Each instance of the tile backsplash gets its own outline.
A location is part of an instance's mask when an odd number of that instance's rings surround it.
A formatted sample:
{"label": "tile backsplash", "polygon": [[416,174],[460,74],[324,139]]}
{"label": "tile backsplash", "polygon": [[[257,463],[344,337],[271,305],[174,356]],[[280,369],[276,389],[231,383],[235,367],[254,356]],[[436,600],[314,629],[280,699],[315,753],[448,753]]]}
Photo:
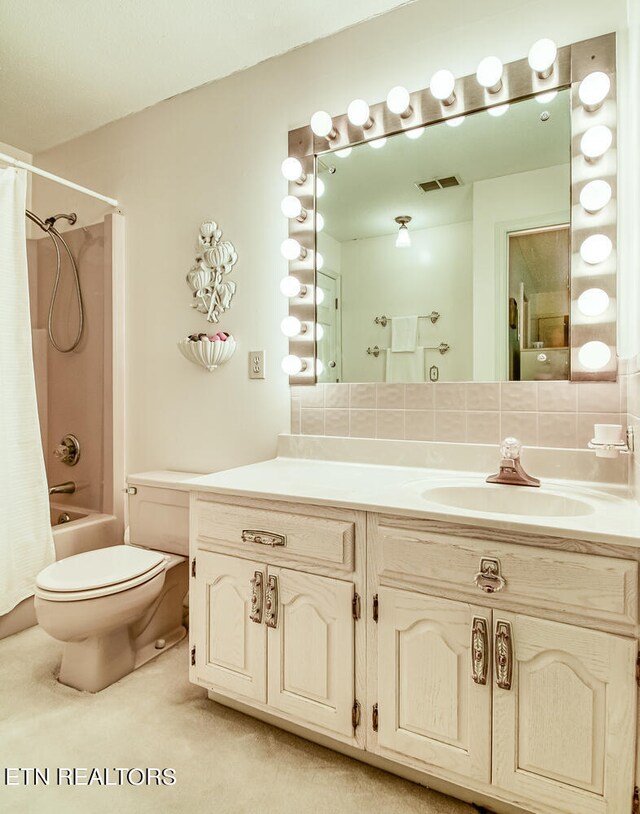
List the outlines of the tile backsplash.
{"label": "tile backsplash", "polygon": [[624,376],[614,383],[532,382],[433,383],[417,384],[330,384],[291,388],[291,433],[298,434],[428,441],[443,441],[497,444],[506,436],[515,435],[527,446],[584,448],[593,435],[593,423],[627,424],[627,379],[633,382],[637,396],[636,415],[640,414],[640,374],[633,377]]}

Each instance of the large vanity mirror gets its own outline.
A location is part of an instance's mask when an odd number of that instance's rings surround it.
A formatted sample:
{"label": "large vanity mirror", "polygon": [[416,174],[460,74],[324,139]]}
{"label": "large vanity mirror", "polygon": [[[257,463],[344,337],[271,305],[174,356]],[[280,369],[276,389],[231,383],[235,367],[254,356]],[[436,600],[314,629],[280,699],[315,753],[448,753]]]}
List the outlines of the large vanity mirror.
{"label": "large vanity mirror", "polygon": [[316,111],[309,126],[289,131],[289,154],[281,169],[290,186],[281,210],[289,220],[289,236],[280,247],[289,269],[280,289],[289,299],[289,314],[281,326],[289,341],[289,354],[282,362],[292,384],[323,382],[428,382],[432,381],[613,380],[617,375],[617,210],[615,37],[614,33],[559,48],[547,39],[536,42],[525,59],[504,65],[494,56],[482,61],[477,73],[457,79],[446,70],[435,72],[427,88],[411,93],[396,86],[384,102],[372,106],[354,99],[345,115]]}
{"label": "large vanity mirror", "polygon": [[317,202],[317,249],[323,261],[316,282],[325,295],[318,309],[318,322],[322,328],[316,352],[324,367],[321,380],[353,382],[398,382],[492,380],[568,379],[569,369],[569,317],[571,105],[568,88],[399,134],[392,137],[316,156],[316,171],[322,193]]}

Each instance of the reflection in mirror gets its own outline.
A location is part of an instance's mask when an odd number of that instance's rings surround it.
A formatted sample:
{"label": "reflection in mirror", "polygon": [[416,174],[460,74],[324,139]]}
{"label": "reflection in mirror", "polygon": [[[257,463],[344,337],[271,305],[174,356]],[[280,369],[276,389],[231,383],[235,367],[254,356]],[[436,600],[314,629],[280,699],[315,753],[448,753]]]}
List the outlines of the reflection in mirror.
{"label": "reflection in mirror", "polygon": [[570,171],[571,120],[568,89],[392,136],[375,150],[368,144],[318,156],[316,170],[325,190],[317,202],[317,248],[323,262],[316,281],[325,296],[316,317],[323,330],[317,351],[324,368],[320,381],[399,382],[568,378]]}

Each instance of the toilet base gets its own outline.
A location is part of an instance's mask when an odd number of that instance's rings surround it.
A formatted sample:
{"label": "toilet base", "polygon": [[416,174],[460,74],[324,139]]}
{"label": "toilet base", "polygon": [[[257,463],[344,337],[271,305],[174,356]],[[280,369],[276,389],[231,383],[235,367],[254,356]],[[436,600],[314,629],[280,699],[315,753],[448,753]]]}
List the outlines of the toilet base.
{"label": "toilet base", "polygon": [[136,669],[172,647],[183,639],[187,634],[187,630],[183,625],[163,637],[164,647],[157,647],[155,642],[150,643],[141,648],[136,654],[134,669]]}

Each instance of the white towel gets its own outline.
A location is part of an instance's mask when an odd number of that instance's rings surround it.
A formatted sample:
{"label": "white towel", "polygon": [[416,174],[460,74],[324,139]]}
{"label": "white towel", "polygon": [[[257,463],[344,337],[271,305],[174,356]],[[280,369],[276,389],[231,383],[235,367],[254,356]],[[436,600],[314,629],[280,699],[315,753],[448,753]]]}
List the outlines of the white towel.
{"label": "white towel", "polygon": [[418,316],[405,316],[401,317],[391,317],[391,350],[394,352],[412,352],[416,350],[417,346],[418,320]]}
{"label": "white towel", "polygon": [[426,381],[425,374],[425,359],[423,347],[417,347],[415,351],[411,352],[394,352],[388,348],[386,352],[386,382],[391,383],[417,383]]}
{"label": "white towel", "polygon": [[0,171],[0,443],[2,454],[0,469],[0,616],[34,593],[36,574],[54,560],[54,548],[50,520],[46,478],[36,401],[29,301],[25,225],[26,177],[24,172],[11,168]]}

